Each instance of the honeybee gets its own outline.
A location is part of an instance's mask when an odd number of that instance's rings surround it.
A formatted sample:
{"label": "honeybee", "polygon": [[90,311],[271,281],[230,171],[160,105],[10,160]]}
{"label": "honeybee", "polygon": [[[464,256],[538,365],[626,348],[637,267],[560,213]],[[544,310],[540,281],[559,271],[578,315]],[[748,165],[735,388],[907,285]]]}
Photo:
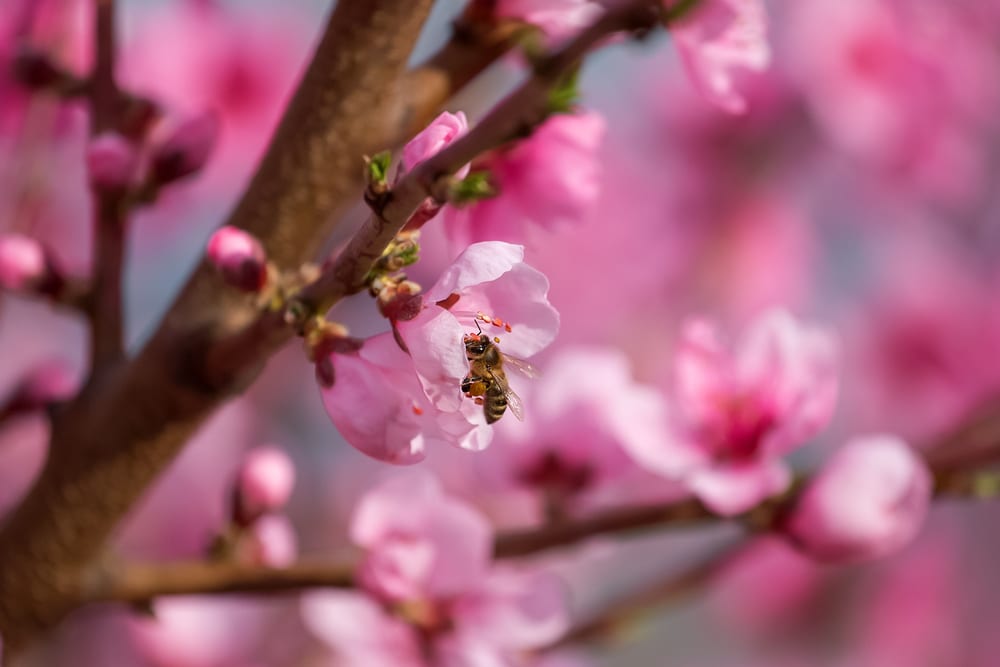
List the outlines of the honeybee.
{"label": "honeybee", "polygon": [[499,339],[480,333],[468,334],[464,340],[467,358],[469,362],[469,373],[462,382],[461,389],[467,396],[481,399],[487,424],[492,424],[499,420],[508,408],[519,421],[524,421],[523,405],[520,398],[509,386],[504,368],[505,364],[516,369],[528,377],[537,377],[538,373],[529,363],[521,359],[502,353],[498,347]]}

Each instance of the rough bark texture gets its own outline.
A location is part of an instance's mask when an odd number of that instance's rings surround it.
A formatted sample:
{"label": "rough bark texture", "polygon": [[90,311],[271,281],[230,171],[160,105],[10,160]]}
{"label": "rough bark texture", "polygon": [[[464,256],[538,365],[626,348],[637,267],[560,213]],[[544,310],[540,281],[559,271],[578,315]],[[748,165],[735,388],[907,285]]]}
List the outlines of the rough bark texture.
{"label": "rough bark texture", "polygon": [[[36,485],[0,533],[0,626],[6,656],[15,653],[66,614],[82,599],[86,575],[117,524],[210,412],[254,377],[268,355],[288,337],[284,332],[260,343],[239,372],[205,379],[201,361],[216,342],[254,318],[252,305],[226,289],[204,264],[196,272],[151,339],[135,360],[110,372],[54,417],[49,460]],[[337,5],[313,59],[256,176],[228,222],[251,231],[263,241],[272,259],[285,268],[313,258],[330,229],[332,216],[354,198],[361,177],[361,155],[381,148],[398,135],[401,87],[406,63],[433,0],[341,0]]]}

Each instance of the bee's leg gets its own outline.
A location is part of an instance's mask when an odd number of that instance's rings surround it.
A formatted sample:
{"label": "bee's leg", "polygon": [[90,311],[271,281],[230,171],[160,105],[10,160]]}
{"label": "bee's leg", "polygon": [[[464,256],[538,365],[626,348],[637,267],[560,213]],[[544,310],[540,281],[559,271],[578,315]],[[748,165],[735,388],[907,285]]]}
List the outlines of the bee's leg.
{"label": "bee's leg", "polygon": [[461,388],[462,392],[471,396],[480,396],[485,395],[491,383],[490,378],[469,375],[462,382]]}

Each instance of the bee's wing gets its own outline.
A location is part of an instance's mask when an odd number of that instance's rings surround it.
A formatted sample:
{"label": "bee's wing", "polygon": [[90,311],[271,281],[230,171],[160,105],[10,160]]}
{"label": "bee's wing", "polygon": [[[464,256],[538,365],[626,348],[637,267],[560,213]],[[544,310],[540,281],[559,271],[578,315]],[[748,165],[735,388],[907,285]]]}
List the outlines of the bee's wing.
{"label": "bee's wing", "polygon": [[503,358],[505,367],[513,368],[526,377],[533,379],[541,376],[541,372],[527,361],[523,359],[506,354],[503,354]]}
{"label": "bee's wing", "polygon": [[516,418],[520,421],[524,421],[524,412],[522,400],[510,387],[506,377],[502,374],[495,374],[491,373],[492,379],[502,391],[507,402],[507,407]]}
{"label": "bee's wing", "polygon": [[508,408],[518,421],[524,421],[524,413],[523,404],[520,397],[505,383],[502,385]]}

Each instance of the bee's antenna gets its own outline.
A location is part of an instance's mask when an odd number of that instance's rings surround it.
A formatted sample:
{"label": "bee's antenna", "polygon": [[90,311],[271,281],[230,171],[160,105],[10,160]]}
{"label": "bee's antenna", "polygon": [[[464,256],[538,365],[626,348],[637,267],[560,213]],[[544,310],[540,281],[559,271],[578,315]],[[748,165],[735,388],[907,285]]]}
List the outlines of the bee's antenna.
{"label": "bee's antenna", "polygon": [[479,334],[482,334],[482,330],[479,323],[478,319],[475,321],[477,328]]}

